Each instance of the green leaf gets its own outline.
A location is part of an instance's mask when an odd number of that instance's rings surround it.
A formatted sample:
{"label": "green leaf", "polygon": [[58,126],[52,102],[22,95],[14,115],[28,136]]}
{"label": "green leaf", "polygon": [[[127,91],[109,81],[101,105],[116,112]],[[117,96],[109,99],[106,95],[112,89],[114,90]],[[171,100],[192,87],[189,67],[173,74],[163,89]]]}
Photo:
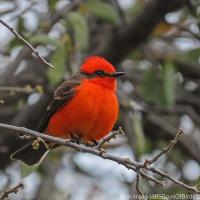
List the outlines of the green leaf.
{"label": "green leaf", "polygon": [[130,15],[132,17],[137,16],[135,15],[139,14],[139,11],[140,13],[144,5],[144,2],[140,0],[136,0],[133,5],[129,8],[127,12],[129,16]]}
{"label": "green leaf", "polygon": [[20,42],[17,38],[13,38],[8,44],[7,46],[7,50],[6,48],[7,52],[8,52],[12,49],[18,46],[22,46],[23,45],[21,41]]}
{"label": "green leaf", "polygon": [[161,70],[158,68],[151,68],[146,70],[144,75],[144,79],[141,86],[141,94],[145,100],[149,102],[150,103],[158,104],[159,105],[163,105],[164,103],[163,87],[162,83]]}
{"label": "green leaf", "polygon": [[62,44],[53,54],[51,58],[51,62],[55,68],[53,69],[49,69],[48,74],[48,78],[50,82],[52,85],[56,85],[61,79],[62,78],[65,71],[65,56],[66,58],[65,44]]}
{"label": "green leaf", "polygon": [[86,50],[88,46],[89,42],[89,34],[88,25],[86,20],[85,17],[78,12],[70,12],[69,15],[69,21],[74,31],[74,36],[76,47],[81,50]]}
{"label": "green leaf", "polygon": [[163,84],[164,91],[165,97],[165,102],[167,107],[173,106],[175,101],[175,84],[176,86],[175,79],[175,70],[173,64],[169,62],[168,62],[164,65]]}
{"label": "green leaf", "polygon": [[48,5],[50,9],[51,10],[55,10],[55,7],[58,1],[59,0],[48,0]]}
{"label": "green leaf", "polygon": [[175,78],[175,69],[172,63],[166,62],[162,67],[162,69],[156,68],[157,69],[153,68],[148,69],[145,73],[144,80],[141,87],[141,92],[143,96],[144,99],[149,102],[167,107],[173,106],[175,101],[175,89],[176,85]]}
{"label": "green leaf", "polygon": [[200,177],[199,177],[196,185],[196,188],[199,192],[200,188]]}
{"label": "green leaf", "polygon": [[46,35],[33,35],[29,37],[28,40],[31,44],[39,44],[46,45],[50,44],[56,47],[58,47],[60,44],[60,42],[55,39],[51,38]]}
{"label": "green leaf", "polygon": [[142,123],[142,121],[138,112],[134,112],[133,117],[133,127],[136,139],[136,144],[137,154],[140,155],[147,151],[147,145],[146,140],[144,134]]}
{"label": "green leaf", "polygon": [[179,59],[184,62],[185,61],[195,63],[193,62],[198,62],[198,60],[200,57],[200,48],[196,48],[196,49],[189,50],[185,52],[180,52],[182,53],[178,55],[178,59]]}
{"label": "green leaf", "polygon": [[30,166],[23,164],[21,166],[21,177],[23,178],[27,176],[38,169],[39,165],[34,165]]}
{"label": "green leaf", "polygon": [[24,26],[24,18],[20,17],[18,19],[17,28],[18,32],[22,33],[25,29]]}
{"label": "green leaf", "polygon": [[98,0],[88,0],[86,4],[86,5],[91,13],[97,17],[105,21],[113,24],[117,24],[119,19],[118,13],[117,12],[111,4]]}

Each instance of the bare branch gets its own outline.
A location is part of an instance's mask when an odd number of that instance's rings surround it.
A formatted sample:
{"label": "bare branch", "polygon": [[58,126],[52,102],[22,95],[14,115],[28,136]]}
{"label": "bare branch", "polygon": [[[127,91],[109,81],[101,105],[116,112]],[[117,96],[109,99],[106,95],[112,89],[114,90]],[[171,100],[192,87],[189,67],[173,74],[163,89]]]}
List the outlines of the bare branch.
{"label": "bare branch", "polygon": [[16,10],[17,6],[15,1],[14,4],[12,8],[9,8],[4,10],[0,10],[0,16],[8,14]]}
{"label": "bare branch", "polygon": [[29,85],[24,86],[26,87],[19,87],[5,86],[0,86],[0,91],[3,92],[19,92],[29,94],[35,92],[39,92],[39,88],[36,87],[34,88]]}
{"label": "bare branch", "polygon": [[16,18],[20,17],[32,9],[32,8],[36,3],[36,1],[34,0],[32,0],[30,4],[25,8],[24,7],[24,11],[23,9],[20,13],[15,14],[17,15],[12,16],[11,20],[10,18],[11,21],[16,19]]}
{"label": "bare branch", "polygon": [[143,193],[140,187],[140,169],[138,169],[136,173],[136,190],[139,195],[143,195]]}
{"label": "bare branch", "polygon": [[178,28],[183,31],[187,32],[192,35],[195,39],[200,40],[200,38],[199,34],[197,34],[189,29],[189,28],[183,26],[177,25],[177,29]]}
{"label": "bare branch", "polygon": [[0,198],[0,200],[4,200],[4,199],[8,198],[9,195],[13,193],[16,194],[20,191],[19,190],[23,189],[23,184],[21,183],[19,184],[18,185],[3,192]]}
{"label": "bare branch", "polygon": [[154,157],[150,160],[148,160],[144,161],[148,164],[151,164],[158,160],[162,155],[170,151],[174,146],[177,142],[179,138],[181,135],[182,133],[183,135],[183,130],[181,129],[179,129],[174,139],[170,141],[169,145],[163,149],[162,149],[160,153],[159,153]]}
{"label": "bare branch", "polygon": [[154,182],[155,183],[159,186],[164,187],[165,183],[164,185],[164,181],[159,180],[155,178],[154,177],[147,174],[140,170],[140,174],[143,179]]}
{"label": "bare branch", "polygon": [[[111,160],[133,171],[135,171],[140,176],[145,179],[149,181],[152,181],[159,185],[163,186],[164,184],[163,182],[156,178],[148,175],[147,172],[153,172],[153,173],[169,180],[183,188],[184,188],[197,194],[200,194],[200,191],[197,190],[197,188],[189,186],[182,182],[177,180],[166,173],[156,168],[149,166],[154,162],[161,156],[165,153],[169,151],[176,143],[180,135],[183,132],[180,128],[177,133],[175,138],[166,149],[161,152],[164,152],[157,155],[157,156],[153,158],[151,162],[143,161],[145,162],[138,162],[128,159],[130,158],[125,158],[110,154],[102,150],[96,149],[97,148],[88,147],[82,144],[77,144],[72,142],[69,139],[65,140],[61,138],[55,137],[37,132],[26,128],[0,123],[0,127],[6,129],[14,131],[10,133],[16,134],[20,134],[18,133],[29,135],[35,138],[41,138],[47,141],[55,143],[61,145],[73,148],[74,149],[81,152],[88,153],[95,155],[107,160]],[[140,189],[139,191],[138,175],[137,176],[137,189],[140,193],[141,191]]]}
{"label": "bare branch", "polygon": [[51,68],[54,68],[54,66],[48,62],[42,57],[41,57],[36,49],[26,40],[13,28],[5,22],[4,21],[0,19],[0,23],[10,30],[15,36],[29,48],[34,54],[42,63]]}
{"label": "bare branch", "polygon": [[112,132],[107,136],[102,139],[96,147],[98,150],[102,149],[102,148],[105,143],[109,143],[111,139],[115,139],[117,135],[122,134],[120,135],[125,135],[125,134],[121,127],[119,127],[117,131],[114,131]]}
{"label": "bare branch", "polygon": [[83,1],[84,0],[74,0],[72,1],[68,4],[67,4],[56,12],[56,14],[52,17],[51,22],[50,28],[51,27],[53,27],[51,26],[57,22],[57,21],[63,17],[64,14],[65,16],[67,12],[68,14],[68,12],[73,10],[77,8]]}
{"label": "bare branch", "polygon": [[151,171],[152,171],[152,172],[157,174],[164,178],[166,178],[170,180],[177,185],[181,186],[181,187],[193,192],[197,194],[200,194],[200,191],[195,187],[188,186],[188,185],[180,181],[179,181],[172,177],[168,174],[158,169],[151,167],[147,169]]}
{"label": "bare branch", "polygon": [[139,162],[131,161],[130,159],[126,158],[122,158],[114,155],[108,154],[103,151],[98,150],[84,145],[80,145],[72,142],[69,139],[65,140],[58,137],[55,137],[37,132],[23,127],[21,127],[0,123],[0,127],[5,129],[12,130],[13,130],[12,134],[20,134],[18,133],[27,134],[32,136],[35,138],[42,138],[47,141],[56,143],[61,145],[70,147],[78,151],[86,153],[90,153],[94,155],[96,155],[104,159],[106,159],[111,160],[123,165],[127,168],[130,169],[132,165],[132,167],[141,167],[145,165],[141,162]]}

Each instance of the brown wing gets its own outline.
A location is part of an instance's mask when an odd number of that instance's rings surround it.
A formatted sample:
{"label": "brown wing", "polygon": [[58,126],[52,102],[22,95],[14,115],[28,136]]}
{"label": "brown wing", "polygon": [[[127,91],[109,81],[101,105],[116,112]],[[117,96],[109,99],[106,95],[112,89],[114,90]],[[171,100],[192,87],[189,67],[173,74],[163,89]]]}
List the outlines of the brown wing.
{"label": "brown wing", "polygon": [[37,131],[42,132],[45,130],[48,124],[50,119],[54,113],[64,105],[70,101],[75,94],[76,92],[76,87],[81,84],[81,81],[84,77],[82,75],[78,75],[73,77],[68,81],[64,82],[55,90],[53,99],[47,108],[47,109],[40,122],[37,128]]}

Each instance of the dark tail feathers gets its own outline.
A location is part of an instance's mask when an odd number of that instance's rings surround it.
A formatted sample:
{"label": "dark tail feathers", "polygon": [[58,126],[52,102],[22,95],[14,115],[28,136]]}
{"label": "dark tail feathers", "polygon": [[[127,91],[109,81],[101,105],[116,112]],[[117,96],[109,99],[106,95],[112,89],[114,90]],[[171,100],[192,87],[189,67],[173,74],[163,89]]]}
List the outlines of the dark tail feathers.
{"label": "dark tail feathers", "polygon": [[[41,140],[37,141],[35,140],[31,142],[22,147],[12,154],[10,157],[13,160],[19,160],[28,165],[40,164],[48,152],[49,151],[49,147],[48,146],[45,142],[46,141]],[[32,144],[35,142],[36,142],[36,147]]]}

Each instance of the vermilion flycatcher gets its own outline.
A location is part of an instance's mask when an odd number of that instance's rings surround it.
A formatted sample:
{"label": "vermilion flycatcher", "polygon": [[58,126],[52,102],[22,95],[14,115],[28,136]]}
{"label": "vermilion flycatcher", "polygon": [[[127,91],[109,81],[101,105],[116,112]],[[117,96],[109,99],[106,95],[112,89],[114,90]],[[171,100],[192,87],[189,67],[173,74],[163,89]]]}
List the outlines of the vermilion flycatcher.
{"label": "vermilion flycatcher", "polygon": [[[88,143],[98,141],[109,133],[113,127],[118,115],[118,102],[116,94],[116,78],[124,74],[124,72],[117,72],[111,63],[110,63],[102,57],[92,56],[86,59],[80,68],[80,72],[73,76],[70,80],[63,83],[56,89],[54,96],[39,124],[37,131],[54,136],[62,138],[79,138],[80,142]],[[57,145],[39,140],[34,140],[22,147],[10,156],[12,157],[10,158],[19,160],[29,165],[40,163],[48,150],[56,147]]]}

